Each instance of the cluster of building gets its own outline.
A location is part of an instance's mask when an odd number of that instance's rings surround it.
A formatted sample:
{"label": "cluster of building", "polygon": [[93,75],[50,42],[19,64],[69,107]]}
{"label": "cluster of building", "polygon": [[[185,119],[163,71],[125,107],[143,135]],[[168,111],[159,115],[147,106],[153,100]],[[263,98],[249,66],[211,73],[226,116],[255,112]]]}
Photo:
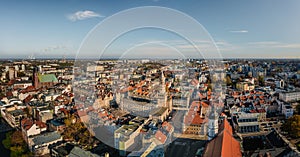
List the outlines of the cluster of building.
{"label": "cluster of building", "polygon": [[[50,154],[53,156],[83,156],[93,154],[89,156],[99,156],[80,148],[80,145],[73,145],[72,149],[69,150],[67,154],[57,154],[58,148],[71,142],[64,142],[63,133],[66,128],[65,119],[71,115],[78,115],[74,100],[74,95],[72,89],[71,81],[73,77],[72,67],[73,63],[72,61],[63,61],[22,61],[5,63],[2,67],[1,97],[1,107],[0,105],[1,116],[11,127],[22,132],[22,137],[27,144],[29,150],[36,156],[41,156],[46,154]],[[76,116],[78,121],[80,121],[79,116]]]}
{"label": "cluster of building", "polygon": [[[54,156],[105,156],[113,152],[104,152],[98,155],[86,149],[87,147],[64,138],[64,131],[68,129],[65,120],[70,117],[74,117],[70,123],[84,123],[88,130],[103,143],[115,148],[119,156],[165,156],[170,143],[179,138],[185,137],[204,140],[205,144],[194,154],[198,156],[244,156],[248,150],[243,148],[243,137],[274,133],[280,134],[280,128],[283,121],[294,115],[296,107],[299,103],[300,98],[299,79],[299,71],[271,61],[260,61],[230,60],[221,62],[224,67],[210,66],[208,60],[123,60],[81,61],[79,66],[72,67],[73,61],[55,61],[33,62],[25,61],[5,63],[2,67],[1,100],[1,115],[11,126],[22,131],[23,137],[28,145],[29,150],[38,155],[50,154]],[[275,71],[271,68],[281,69],[280,73]],[[285,153],[295,153],[295,149]],[[287,63],[295,66],[295,62]]]}

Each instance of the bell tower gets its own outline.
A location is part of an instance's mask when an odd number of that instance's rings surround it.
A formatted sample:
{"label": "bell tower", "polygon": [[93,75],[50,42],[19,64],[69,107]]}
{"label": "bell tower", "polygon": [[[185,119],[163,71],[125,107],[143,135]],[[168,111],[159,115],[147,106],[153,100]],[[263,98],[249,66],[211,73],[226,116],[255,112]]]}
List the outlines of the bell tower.
{"label": "bell tower", "polygon": [[208,140],[209,140],[213,139],[218,132],[218,115],[216,111],[216,109],[213,103],[210,100],[211,106],[211,107],[208,117]]}
{"label": "bell tower", "polygon": [[35,66],[33,69],[33,77],[32,78],[33,82],[33,86],[36,88],[38,88],[39,84],[38,79],[38,67]]}
{"label": "bell tower", "polygon": [[162,91],[160,92],[165,93],[166,91],[166,84],[165,79],[166,79],[164,75],[164,71],[162,69],[161,74],[161,84],[162,82],[161,86],[162,90],[161,88]]}

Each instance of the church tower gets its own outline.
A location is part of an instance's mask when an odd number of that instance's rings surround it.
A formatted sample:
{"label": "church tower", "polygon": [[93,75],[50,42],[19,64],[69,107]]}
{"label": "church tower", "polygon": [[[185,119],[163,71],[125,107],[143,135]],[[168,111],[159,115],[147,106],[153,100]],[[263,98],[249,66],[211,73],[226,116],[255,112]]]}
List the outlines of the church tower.
{"label": "church tower", "polygon": [[33,67],[33,74],[32,78],[33,82],[33,86],[36,88],[38,88],[39,85],[38,80],[38,70],[39,72],[38,67],[34,66],[36,67]]}
{"label": "church tower", "polygon": [[165,93],[166,91],[166,84],[165,79],[164,72],[162,69],[161,74],[161,84],[162,82],[161,86],[162,90],[161,88],[162,91],[160,92]]}
{"label": "church tower", "polygon": [[218,132],[218,115],[216,111],[216,109],[213,103],[211,102],[210,101],[211,105],[211,109],[210,112],[208,116],[208,140],[209,140],[213,139]]}

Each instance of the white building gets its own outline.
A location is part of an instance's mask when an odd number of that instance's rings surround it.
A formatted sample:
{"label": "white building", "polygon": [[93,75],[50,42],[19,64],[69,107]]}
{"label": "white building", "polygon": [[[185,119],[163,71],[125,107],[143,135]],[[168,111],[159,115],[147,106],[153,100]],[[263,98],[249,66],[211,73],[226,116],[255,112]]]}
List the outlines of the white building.
{"label": "white building", "polygon": [[10,68],[9,71],[9,80],[11,80],[15,78],[15,70],[12,68]]}
{"label": "white building", "polygon": [[25,66],[26,65],[22,64],[21,69],[21,71],[25,71]]}
{"label": "white building", "polygon": [[[126,156],[126,152],[129,151],[133,151],[137,146],[137,142],[140,136],[140,131],[143,126],[143,125],[132,123],[132,125],[122,125],[119,129],[115,130],[114,135],[114,142],[115,148],[119,150],[119,154],[122,156]],[[137,118],[135,118],[135,121],[140,120]],[[148,122],[148,120],[147,119],[144,123],[144,124]]]}
{"label": "white building", "polygon": [[293,116],[293,109],[291,105],[286,104],[282,104],[281,107],[282,114],[286,116],[285,117],[287,120],[288,118]]}
{"label": "white building", "polygon": [[5,72],[8,72],[9,70],[9,66],[5,66]]}
{"label": "white building", "polygon": [[15,71],[19,71],[19,66],[17,65],[15,65],[14,69],[15,67]]}
{"label": "white building", "polygon": [[213,106],[210,112],[208,123],[208,140],[210,140],[214,138],[218,132],[218,118],[219,118],[217,113],[215,109],[214,108]]}
{"label": "white building", "polygon": [[62,141],[62,136],[57,132],[49,132],[51,133],[47,133],[39,135],[33,137],[28,139],[28,144],[29,150],[35,154],[35,156],[41,156],[50,153],[50,149],[47,147],[50,145],[56,143],[60,141]]}
{"label": "white building", "polygon": [[259,113],[246,113],[242,112],[240,113],[239,113],[237,117],[238,127],[238,132],[243,133],[254,132],[258,132],[259,130],[259,125],[258,121]]}
{"label": "white building", "polygon": [[21,129],[23,137],[27,143],[28,141],[28,137],[35,135],[37,135],[47,130],[47,126],[46,123],[44,123],[40,121],[33,121],[32,119],[26,118],[21,121]]}
{"label": "white building", "polygon": [[295,101],[296,101],[300,100],[300,90],[296,90],[298,91],[292,91],[279,93],[279,99],[280,99],[286,102]]}

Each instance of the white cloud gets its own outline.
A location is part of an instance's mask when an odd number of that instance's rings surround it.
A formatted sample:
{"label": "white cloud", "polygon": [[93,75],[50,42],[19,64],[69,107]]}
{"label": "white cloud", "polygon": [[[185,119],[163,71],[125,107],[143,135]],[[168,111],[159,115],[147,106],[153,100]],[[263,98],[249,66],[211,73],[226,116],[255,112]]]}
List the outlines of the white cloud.
{"label": "white cloud", "polygon": [[235,33],[248,33],[248,30],[232,30],[228,32]]}
{"label": "white cloud", "polygon": [[[200,40],[194,40],[195,44],[196,45],[193,45],[190,43],[184,40],[167,40],[153,41],[149,40],[144,42],[148,42],[165,43],[173,47],[177,48],[181,50],[187,51],[191,51],[193,52],[197,51],[196,46],[201,50],[203,49],[208,52],[215,51],[216,51],[218,47],[218,50],[219,48],[220,52],[234,51],[241,48],[239,46],[223,40],[215,41],[215,44],[211,43],[213,41],[206,40],[202,40],[198,39]],[[216,49],[215,45],[217,46],[217,48]]]}
{"label": "white cloud", "polygon": [[86,10],[84,11],[78,11],[74,13],[67,16],[68,19],[72,21],[83,20],[90,18],[99,17],[104,17],[104,16],[92,11]]}
{"label": "white cloud", "polygon": [[55,46],[50,46],[43,49],[42,48],[42,52],[49,52],[58,51],[65,50],[67,47],[63,45],[53,45]]}
{"label": "white cloud", "polygon": [[72,43],[68,42],[64,43],[58,44],[55,45],[52,45],[38,49],[36,49],[36,52],[39,53],[46,53],[44,54],[51,53],[63,53],[71,51],[75,50],[74,49],[74,47]]}
{"label": "white cloud", "polygon": [[262,41],[258,42],[249,42],[248,44],[249,46],[253,46],[261,48],[263,47],[270,48],[300,48],[300,43],[285,43],[274,41]]}
{"label": "white cloud", "polygon": [[298,43],[293,43],[289,44],[285,43],[285,44],[278,45],[278,47],[283,48],[300,48],[300,44]]}
{"label": "white cloud", "polygon": [[280,44],[279,42],[275,41],[261,41],[257,42],[249,42],[248,45],[263,46],[277,45]]}

